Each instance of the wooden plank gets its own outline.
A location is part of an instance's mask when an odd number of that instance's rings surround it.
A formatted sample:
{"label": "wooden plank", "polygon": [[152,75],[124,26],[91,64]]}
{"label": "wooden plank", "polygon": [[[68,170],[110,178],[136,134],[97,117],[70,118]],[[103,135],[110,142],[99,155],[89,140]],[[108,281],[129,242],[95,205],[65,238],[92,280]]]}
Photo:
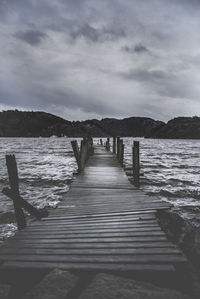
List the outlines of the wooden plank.
{"label": "wooden plank", "polygon": [[[60,236],[65,235],[63,236],[73,235],[77,234],[81,236],[84,235],[95,235],[93,234],[102,235],[109,235],[115,236],[117,233],[122,234],[126,233],[126,235],[130,233],[131,236],[131,234],[138,235],[144,235],[149,234],[151,235],[155,233],[157,234],[158,233],[162,235],[164,233],[162,232],[161,232],[159,227],[155,227],[141,227],[143,228],[128,227],[120,228],[122,227],[116,228],[110,228],[108,227],[104,229],[99,228],[86,228],[82,230],[75,228],[71,229],[67,229],[61,230],[60,228],[56,229],[55,228],[51,230],[41,230],[35,231],[31,230],[31,235],[34,236],[46,235],[48,236],[53,235]],[[30,231],[25,230],[22,234],[16,234],[16,236],[25,236],[30,234]]]}
{"label": "wooden plank", "polygon": [[22,241],[14,242],[8,244],[6,243],[5,242],[2,248],[3,251],[3,248],[31,248],[31,249],[35,248],[50,249],[48,248],[63,249],[68,249],[73,248],[77,249],[84,248],[88,249],[97,248],[102,248],[106,249],[113,248],[156,248],[175,248],[175,246],[167,241],[162,241],[147,242],[143,241],[137,242],[126,242],[122,243],[118,242],[107,242],[89,243],[91,242],[83,243],[56,243],[58,244],[50,243],[42,243],[36,242],[26,243]]}
{"label": "wooden plank", "polygon": [[6,248],[6,247],[1,249],[1,254],[4,255],[15,255],[13,256],[20,255],[82,255],[80,256],[87,255],[98,255],[102,256],[111,255],[133,255],[131,256],[140,255],[175,255],[180,255],[180,251],[176,248],[110,248],[104,249],[94,248],[90,249],[86,248],[72,249],[66,248],[68,249],[57,249],[53,248],[49,249],[45,248],[46,249],[39,249],[27,248],[29,249],[21,248]]}
{"label": "wooden plank", "polygon": [[92,218],[101,217],[110,217],[132,215],[136,215],[138,220],[141,219],[156,219],[155,215],[153,213],[157,212],[155,211],[157,210],[147,210],[143,211],[139,211],[123,212],[103,213],[88,215],[79,215],[69,216],[53,217],[43,218],[41,221],[63,220],[72,219],[78,219],[89,218],[94,217]]}
{"label": "wooden plank", "polygon": [[35,235],[31,233],[32,234],[23,234],[25,235],[19,234],[17,234],[12,238],[16,240],[18,239],[25,238],[26,240],[30,240],[47,239],[54,239],[58,241],[61,240],[78,239],[83,238],[81,239],[100,238],[106,238],[125,237],[131,237],[129,238],[136,237],[161,237],[166,235],[162,232],[160,231],[157,231],[153,232],[127,232],[107,233],[75,233],[71,234],[67,233],[55,234],[50,234],[46,233],[46,236],[43,232],[43,234],[37,234]]}
{"label": "wooden plank", "polygon": [[49,255],[40,255],[36,254],[30,255],[14,255],[2,254],[1,257],[2,259],[12,261],[28,261],[59,262],[82,263],[86,262],[91,263],[127,263],[144,264],[153,263],[157,264],[162,263],[181,263],[186,261],[185,257],[181,255],[166,255],[168,254],[158,255],[151,254],[145,255],[101,255],[65,255],[55,255],[57,254]]}
{"label": "wooden plank", "polygon": [[66,229],[70,230],[74,230],[78,228],[80,230],[84,230],[88,228],[90,228],[94,230],[96,228],[104,228],[106,229],[118,227],[127,228],[125,227],[144,228],[142,227],[146,228],[155,227],[159,228],[158,224],[155,222],[156,223],[137,224],[133,223],[130,221],[131,222],[127,222],[120,224],[116,222],[112,223],[112,221],[110,224],[108,223],[103,224],[103,223],[82,224],[71,224],[73,225],[67,224],[61,224],[59,223],[55,225],[49,226],[32,226],[25,230],[27,232],[38,231],[45,230],[43,231],[54,230],[66,230]]}
{"label": "wooden plank", "polygon": [[104,243],[112,243],[123,242],[121,243],[130,242],[152,242],[167,241],[166,237],[164,235],[160,236],[154,236],[138,236],[118,237],[85,237],[81,238],[81,237],[76,238],[76,237],[60,239],[55,237],[54,239],[50,238],[42,238],[34,239],[22,238],[17,238],[17,239],[13,237],[11,241],[10,239],[9,242],[21,242],[25,244],[32,243],[32,244],[37,243],[57,243],[61,244],[68,243],[99,243],[97,242]]}
{"label": "wooden plank", "polygon": [[60,205],[58,209],[52,210],[50,217],[31,223],[29,227],[18,233],[12,238],[6,241],[0,251],[0,258],[5,268],[48,268],[98,270],[141,271],[174,271],[172,264],[183,263],[187,260],[171,242],[167,241],[166,237],[159,227],[155,214],[157,209],[167,209],[170,205],[157,198],[148,197],[141,191],[136,189],[129,181],[125,173],[112,153],[108,152],[102,147],[98,147],[97,152],[88,160],[84,170],[73,183],[71,188],[64,201]]}
{"label": "wooden plank", "polygon": [[119,264],[121,263],[115,264],[110,263],[108,264],[100,264],[82,263],[78,264],[74,263],[70,263],[48,262],[22,262],[13,261],[9,262],[5,262],[3,266],[3,268],[28,268],[30,269],[35,268],[42,269],[46,268],[51,269],[57,268],[65,270],[65,269],[70,270],[109,270],[114,271],[112,270],[125,271],[129,271],[134,272],[132,271],[158,272],[162,271],[167,272],[172,272],[172,274],[175,270],[174,266],[170,264],[147,264],[143,265],[143,264],[138,265],[132,264]]}

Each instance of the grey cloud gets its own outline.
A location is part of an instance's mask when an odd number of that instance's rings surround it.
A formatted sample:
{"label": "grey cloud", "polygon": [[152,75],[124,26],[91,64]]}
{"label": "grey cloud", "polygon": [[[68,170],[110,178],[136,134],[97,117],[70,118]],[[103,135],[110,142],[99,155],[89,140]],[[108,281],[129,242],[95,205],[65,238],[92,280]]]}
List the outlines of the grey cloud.
{"label": "grey cloud", "polygon": [[127,72],[121,73],[120,72],[120,76],[126,80],[130,80],[139,82],[145,89],[155,93],[156,94],[162,97],[177,98],[181,98],[186,99],[191,97],[192,93],[191,87],[190,86],[190,82],[189,82],[181,76],[176,75],[171,72],[160,70],[152,70],[134,69],[136,70],[131,70]]}
{"label": "grey cloud", "polygon": [[40,44],[43,39],[47,37],[47,35],[43,32],[39,30],[38,30],[28,29],[30,30],[23,31],[19,31],[14,34],[15,37],[23,41],[24,41],[33,46],[36,46]]}
{"label": "grey cloud", "polygon": [[83,37],[87,40],[89,40],[93,42],[113,41],[121,38],[126,37],[126,35],[125,31],[121,28],[117,29],[119,28],[105,27],[96,29],[94,27],[87,23],[84,24],[79,26],[71,30],[70,35],[73,39],[77,39],[78,38]]}
{"label": "grey cloud", "polygon": [[138,44],[134,47],[134,51],[137,53],[141,53],[148,52],[148,50],[145,46],[141,44]]}
{"label": "grey cloud", "polygon": [[76,39],[82,36],[83,37],[94,42],[97,42],[99,40],[100,36],[100,32],[98,30],[86,23],[87,24],[85,24],[74,30],[72,30],[70,34],[73,39]]}
{"label": "grey cloud", "polygon": [[134,46],[130,46],[126,45],[121,49],[124,51],[130,54],[136,54],[134,53],[138,54],[149,53],[150,55],[150,50],[144,45],[141,43],[139,43]]}
{"label": "grey cloud", "polygon": [[144,82],[153,82],[168,79],[172,77],[172,75],[164,71],[160,70],[149,70],[137,69],[133,69],[135,70],[130,70],[126,72],[120,73],[119,75],[123,78],[127,80],[134,80]]}
{"label": "grey cloud", "polygon": [[[2,31],[0,38],[1,59],[0,88],[0,101],[8,105],[34,108],[47,109],[51,106],[64,107],[75,111],[80,109],[88,112],[92,117],[96,112],[104,116],[118,114],[119,116],[133,113],[153,115],[161,114],[165,100],[169,97],[169,102],[187,98],[185,107],[181,104],[177,107],[186,111],[196,111],[200,106],[194,105],[194,99],[198,102],[200,97],[199,74],[198,29],[200,25],[200,19],[199,0],[160,0],[144,1],[94,0],[33,0],[0,0],[0,23]],[[166,114],[171,114],[172,109],[166,104]],[[151,96],[151,105],[147,106],[148,101],[147,94]],[[85,45],[79,44],[79,39],[86,41]],[[45,47],[39,47],[40,43],[44,43]],[[107,46],[106,41],[113,42]],[[127,65],[130,69],[126,71]],[[176,110],[174,114],[180,112]]]}

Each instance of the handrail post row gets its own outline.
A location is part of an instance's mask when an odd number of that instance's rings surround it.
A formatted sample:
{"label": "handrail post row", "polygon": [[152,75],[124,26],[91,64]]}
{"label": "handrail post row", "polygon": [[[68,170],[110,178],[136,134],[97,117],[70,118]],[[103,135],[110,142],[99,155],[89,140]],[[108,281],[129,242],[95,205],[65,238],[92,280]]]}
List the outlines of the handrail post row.
{"label": "handrail post row", "polygon": [[88,159],[93,153],[94,152],[93,145],[93,139],[90,137],[84,137],[82,141],[81,142],[80,151],[76,140],[72,141],[71,142],[71,143],[73,150],[78,166],[79,172],[84,169],[85,164]]}
{"label": "handrail post row", "polygon": [[140,186],[140,160],[139,145],[139,141],[134,141],[133,148],[133,181],[135,186],[138,187]]}
{"label": "handrail post row", "polygon": [[116,151],[116,137],[113,137],[113,152],[115,155]]}
{"label": "handrail post row", "polygon": [[14,207],[17,224],[19,230],[23,229],[26,225],[26,221],[25,216],[20,204],[19,184],[18,177],[18,173],[17,166],[16,162],[15,155],[6,155],[6,162],[8,173],[9,182],[12,194],[13,194],[12,200],[13,200]]}

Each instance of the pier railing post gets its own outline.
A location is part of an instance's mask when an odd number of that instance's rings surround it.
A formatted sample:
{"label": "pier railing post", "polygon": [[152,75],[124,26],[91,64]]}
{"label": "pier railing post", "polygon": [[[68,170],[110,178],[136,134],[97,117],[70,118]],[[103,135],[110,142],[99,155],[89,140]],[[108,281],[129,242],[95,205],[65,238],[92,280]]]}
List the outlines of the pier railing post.
{"label": "pier railing post", "polygon": [[116,151],[116,137],[113,137],[113,152],[115,155]]}
{"label": "pier railing post", "polygon": [[135,186],[138,187],[140,186],[140,162],[139,145],[139,141],[134,141],[133,148],[133,181]]}
{"label": "pier railing post", "polygon": [[119,153],[118,158],[120,165],[123,165],[124,151],[124,146],[123,141],[124,140],[120,139],[119,144]]}
{"label": "pier railing post", "polygon": [[93,141],[91,137],[86,138],[85,136],[81,142],[80,160],[80,170],[83,170],[86,162],[89,157],[93,154]]}
{"label": "pier railing post", "polygon": [[110,138],[108,136],[106,143],[106,150],[109,151],[110,151]]}
{"label": "pier railing post", "polygon": [[73,140],[72,142],[71,140],[71,143],[74,154],[78,167],[78,171],[80,171],[81,167],[80,152],[78,145],[77,140]]}
{"label": "pier railing post", "polygon": [[120,143],[120,137],[118,135],[117,140],[117,157],[119,160],[119,149],[120,145],[119,147]]}
{"label": "pier railing post", "polygon": [[15,155],[6,155],[6,166],[7,164],[9,182],[12,194],[13,194],[13,201],[15,213],[17,224],[19,230],[23,229],[26,225],[26,221],[23,210],[22,209],[20,203],[19,185],[18,178],[18,173],[17,166],[16,162]]}
{"label": "pier railing post", "polygon": [[121,166],[123,166],[124,160],[124,144],[122,140],[121,151],[121,159],[120,163],[121,161]]}
{"label": "pier railing post", "polygon": [[87,142],[85,138],[81,141],[81,147],[80,162],[80,169],[83,170],[85,165],[85,163],[87,159],[87,157],[88,147]]}

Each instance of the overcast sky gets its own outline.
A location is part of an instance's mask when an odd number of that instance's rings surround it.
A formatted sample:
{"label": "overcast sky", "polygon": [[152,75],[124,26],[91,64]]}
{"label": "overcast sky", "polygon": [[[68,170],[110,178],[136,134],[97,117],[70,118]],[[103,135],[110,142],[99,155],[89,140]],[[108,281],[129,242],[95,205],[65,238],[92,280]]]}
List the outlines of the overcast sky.
{"label": "overcast sky", "polygon": [[16,108],[26,110],[40,110],[50,112],[71,120],[92,118],[113,117],[146,116],[165,121],[176,116],[189,116],[200,115],[200,0],[0,0],[0,110],[4,110]]}

